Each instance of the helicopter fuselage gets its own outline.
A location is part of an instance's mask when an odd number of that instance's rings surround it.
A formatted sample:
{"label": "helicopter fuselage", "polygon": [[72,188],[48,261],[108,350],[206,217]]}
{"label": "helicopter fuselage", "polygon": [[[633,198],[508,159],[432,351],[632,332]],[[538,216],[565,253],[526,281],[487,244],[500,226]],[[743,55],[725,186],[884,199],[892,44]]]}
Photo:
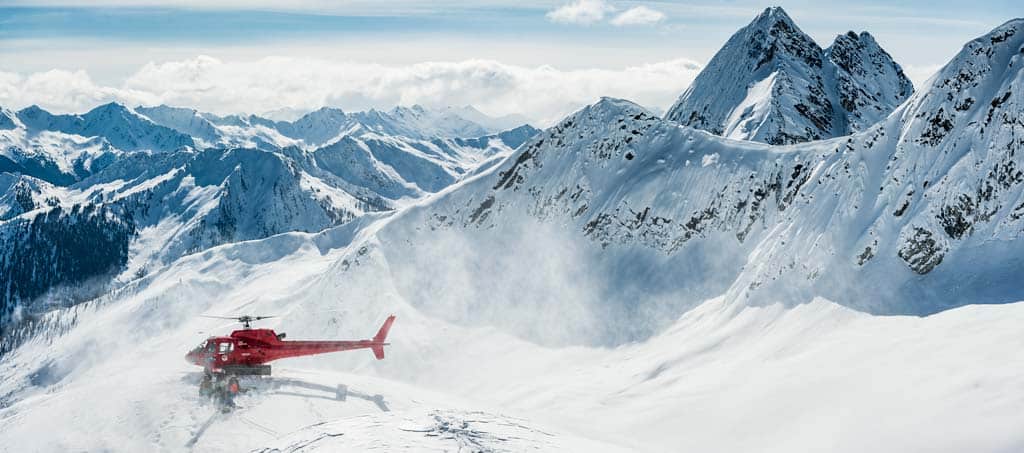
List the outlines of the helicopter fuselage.
{"label": "helicopter fuselage", "polygon": [[[203,367],[209,372],[216,373],[257,374],[269,374],[269,367],[260,367],[269,362],[279,359],[358,349],[371,349],[378,361],[384,358],[384,346],[389,345],[385,341],[389,329],[394,320],[394,316],[390,316],[381,327],[376,336],[369,340],[335,341],[285,341],[283,334],[279,335],[271,329],[255,329],[247,328],[233,331],[229,336],[217,336],[209,337],[197,347],[188,352],[185,357],[188,362]],[[249,373],[244,370],[256,370]]]}

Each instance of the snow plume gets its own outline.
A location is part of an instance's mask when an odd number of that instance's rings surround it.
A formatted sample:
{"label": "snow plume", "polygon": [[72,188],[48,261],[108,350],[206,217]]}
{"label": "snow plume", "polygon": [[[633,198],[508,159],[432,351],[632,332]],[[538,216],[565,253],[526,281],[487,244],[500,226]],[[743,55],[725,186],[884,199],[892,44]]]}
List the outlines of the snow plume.
{"label": "snow plume", "polygon": [[530,67],[511,65],[489,60],[470,60],[455,62],[427,62],[402,66],[283,57],[270,57],[249,61],[223,61],[207,55],[190,59],[146,64],[118,86],[105,86],[94,82],[86,72],[55,70],[27,75],[0,72],[0,105],[15,109],[35,104],[53,112],[81,112],[108,101],[117,101],[129,105],[180,105],[220,114],[264,112],[284,108],[311,110],[324,106],[336,106],[349,111],[417,104],[438,108],[454,105],[473,105],[489,115],[530,114],[529,119],[542,127],[604,95],[628,98],[657,110],[664,109],[676,94],[686,88],[700,70],[700,64],[684,58],[618,69],[591,69],[563,70],[548,66]]}
{"label": "snow plume", "polygon": [[[392,220],[376,234],[374,250],[379,250],[388,273],[369,280],[377,283],[390,282],[401,299],[425,314],[465,327],[491,327],[534,343],[549,346],[585,345],[592,346],[614,346],[647,339],[675,321],[683,312],[707,299],[723,294],[733,280],[728,270],[741,266],[734,253],[707,253],[707,259],[697,263],[655,251],[616,246],[604,247],[563,222],[539,219],[527,214],[500,216],[501,222],[492,226],[447,226],[437,224],[455,216],[443,206],[474,206],[478,203],[452,195],[410,210]],[[663,269],[676,269],[679,273],[666,273]],[[472,183],[489,182],[484,177]]]}
{"label": "snow plume", "polygon": [[381,236],[383,254],[387,259],[392,279],[403,299],[426,314],[465,326],[489,326],[540,344],[592,344],[600,342],[605,318],[598,303],[604,284],[584,263],[590,262],[588,254],[568,232],[554,225],[525,221],[504,227],[502,234],[484,231],[435,229],[425,241],[405,247],[396,242],[390,230]]}

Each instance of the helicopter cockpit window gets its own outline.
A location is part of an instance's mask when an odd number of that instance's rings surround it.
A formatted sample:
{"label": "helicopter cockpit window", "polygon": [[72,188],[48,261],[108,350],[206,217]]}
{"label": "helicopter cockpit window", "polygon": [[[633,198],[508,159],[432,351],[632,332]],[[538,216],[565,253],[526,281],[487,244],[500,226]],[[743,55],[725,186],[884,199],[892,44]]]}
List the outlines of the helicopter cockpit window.
{"label": "helicopter cockpit window", "polygon": [[219,344],[219,348],[218,352],[221,354],[230,353],[233,349],[233,343],[228,342],[224,342]]}
{"label": "helicopter cockpit window", "polygon": [[214,342],[210,341],[203,343],[203,346],[206,351],[211,353],[215,351],[216,345]]}

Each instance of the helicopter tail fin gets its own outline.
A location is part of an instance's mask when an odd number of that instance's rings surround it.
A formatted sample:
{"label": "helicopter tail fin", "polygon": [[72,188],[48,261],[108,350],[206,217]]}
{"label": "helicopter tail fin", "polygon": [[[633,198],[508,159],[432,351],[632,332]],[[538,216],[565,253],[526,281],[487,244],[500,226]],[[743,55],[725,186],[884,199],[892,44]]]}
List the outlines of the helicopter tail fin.
{"label": "helicopter tail fin", "polygon": [[384,359],[384,346],[389,344],[385,342],[388,333],[395,319],[395,315],[390,315],[383,324],[372,340],[373,344],[371,347],[373,353],[377,360]]}

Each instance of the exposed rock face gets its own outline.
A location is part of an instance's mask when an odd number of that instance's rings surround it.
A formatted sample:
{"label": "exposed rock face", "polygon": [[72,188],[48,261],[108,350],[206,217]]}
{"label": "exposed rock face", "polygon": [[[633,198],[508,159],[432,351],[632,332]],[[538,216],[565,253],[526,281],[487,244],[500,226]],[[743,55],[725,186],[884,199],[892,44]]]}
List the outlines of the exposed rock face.
{"label": "exposed rock face", "polygon": [[822,50],[810,37],[803,33],[780,7],[769,8],[732,36],[664,117],[668,120],[730,138],[777,144],[790,144],[835,137],[862,130],[883,118],[911,94],[912,86],[899,67],[868,33],[840,35],[829,49]]}
{"label": "exposed rock face", "polygon": [[863,130],[880,121],[913,93],[913,86],[900,67],[868,32],[855,33],[851,31],[837,37],[831,46],[824,51],[825,59],[833,66],[835,89],[838,99],[838,107],[842,109],[840,118],[845,119],[846,127],[837,132],[846,134]]}

